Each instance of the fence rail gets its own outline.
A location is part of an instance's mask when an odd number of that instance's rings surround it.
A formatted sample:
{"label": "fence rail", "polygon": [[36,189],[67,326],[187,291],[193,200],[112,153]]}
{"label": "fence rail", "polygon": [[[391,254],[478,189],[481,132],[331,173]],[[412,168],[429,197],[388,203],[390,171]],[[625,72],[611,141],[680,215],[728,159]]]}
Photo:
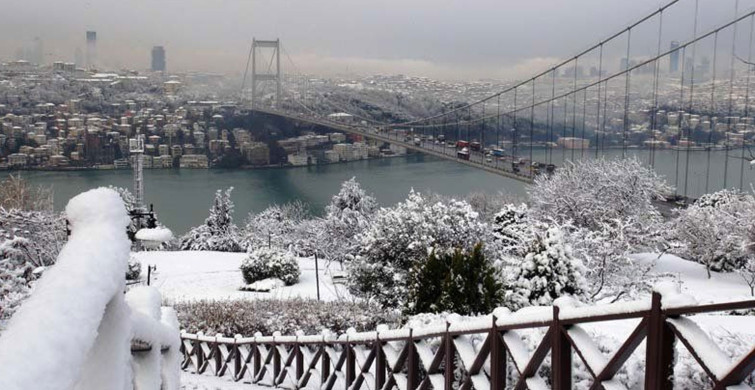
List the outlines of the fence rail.
{"label": "fence rail", "polygon": [[[661,294],[653,292],[651,302],[637,302],[588,307],[561,307],[526,309],[504,316],[478,322],[447,324],[440,328],[404,329],[347,334],[339,337],[317,336],[212,337],[199,334],[182,333],[183,370],[275,387],[292,388],[351,389],[539,389],[544,388],[571,389],[575,355],[593,378],[592,389],[618,389],[624,386],[614,377],[641,343],[646,340],[644,389],[669,389],[674,385],[675,344],[681,344],[691,355],[709,379],[711,388],[720,389],[741,384],[755,369],[755,347],[737,360],[731,360],[689,316],[695,314],[748,309],[755,309],[755,300],[707,305],[683,306],[669,302],[664,306]],[[600,345],[589,337],[582,324],[632,319],[639,322],[610,356],[602,354]],[[528,347],[519,331],[537,328],[543,336],[534,339],[534,350]],[[550,354],[550,378],[541,377],[541,367]]]}

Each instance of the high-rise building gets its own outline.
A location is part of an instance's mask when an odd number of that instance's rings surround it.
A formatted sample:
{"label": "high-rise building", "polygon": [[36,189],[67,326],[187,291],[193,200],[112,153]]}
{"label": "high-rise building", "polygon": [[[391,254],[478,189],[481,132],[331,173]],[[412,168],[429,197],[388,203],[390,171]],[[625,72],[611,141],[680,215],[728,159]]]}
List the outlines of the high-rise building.
{"label": "high-rise building", "polygon": [[153,46],[151,54],[151,67],[152,71],[166,71],[166,66],[165,51],[163,46]]}
{"label": "high-rise building", "polygon": [[669,73],[677,73],[679,69],[679,62],[680,50],[678,50],[679,46],[679,41],[672,41],[670,44],[670,49],[672,51],[669,57],[670,60],[669,65]]}
{"label": "high-rise building", "polygon": [[96,68],[97,62],[97,36],[96,31],[87,31],[86,34],[87,47],[86,52],[86,66],[91,69]]}

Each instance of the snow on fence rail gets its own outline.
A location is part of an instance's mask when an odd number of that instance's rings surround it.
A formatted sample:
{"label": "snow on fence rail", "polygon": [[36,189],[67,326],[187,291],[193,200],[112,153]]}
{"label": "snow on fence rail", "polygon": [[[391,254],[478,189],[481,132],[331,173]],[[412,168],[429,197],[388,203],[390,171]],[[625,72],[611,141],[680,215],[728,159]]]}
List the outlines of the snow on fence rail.
{"label": "snow on fence rail", "polygon": [[56,264],[47,270],[37,284],[32,294],[9,321],[7,328],[0,337],[0,390],[44,390],[157,389],[178,390],[180,374],[180,341],[175,313],[169,308],[161,308],[160,293],[149,287],[134,288],[125,295],[125,277],[130,249],[125,229],[129,222],[122,199],[114,190],[98,189],[80,194],[69,201],[65,211],[72,230],[68,241],[59,254]]}
{"label": "snow on fence rail", "polygon": [[[540,376],[542,364],[550,354],[550,387],[554,389],[571,389],[575,355],[581,360],[593,381],[591,388],[624,389],[616,375],[642,341],[646,341],[644,389],[667,389],[673,387],[676,339],[687,349],[710,379],[715,390],[741,384],[755,369],[755,347],[738,360],[732,361],[688,315],[755,308],[755,300],[709,305],[697,305],[678,296],[653,292],[651,301],[576,308],[571,300],[560,298],[553,307],[526,308],[517,312],[479,322],[448,324],[440,328],[403,329],[344,334],[338,337],[326,335],[304,336],[211,337],[200,334],[181,333],[184,370],[262,385],[289,388],[356,389],[503,389],[548,388],[546,379]],[[584,330],[583,324],[632,319],[638,323],[619,347],[609,354]],[[537,346],[531,350],[525,341]]]}

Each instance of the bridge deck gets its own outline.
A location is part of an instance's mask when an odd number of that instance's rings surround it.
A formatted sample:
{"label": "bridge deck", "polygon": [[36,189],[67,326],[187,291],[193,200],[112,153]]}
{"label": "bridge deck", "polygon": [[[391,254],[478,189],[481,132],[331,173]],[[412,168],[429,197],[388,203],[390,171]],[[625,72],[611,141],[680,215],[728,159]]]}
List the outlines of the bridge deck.
{"label": "bridge deck", "polygon": [[435,144],[431,142],[423,141],[421,145],[417,145],[412,142],[405,142],[399,135],[388,132],[381,132],[377,128],[364,126],[357,126],[346,123],[329,120],[324,118],[301,115],[269,108],[255,107],[250,110],[257,112],[321,126],[336,130],[359,135],[372,139],[400,146],[434,156],[459,163],[529,184],[533,182],[534,176],[521,172],[515,172],[510,161],[500,161],[497,157],[488,162],[482,153],[472,153],[469,160],[458,158],[456,148],[450,148],[443,144]]}

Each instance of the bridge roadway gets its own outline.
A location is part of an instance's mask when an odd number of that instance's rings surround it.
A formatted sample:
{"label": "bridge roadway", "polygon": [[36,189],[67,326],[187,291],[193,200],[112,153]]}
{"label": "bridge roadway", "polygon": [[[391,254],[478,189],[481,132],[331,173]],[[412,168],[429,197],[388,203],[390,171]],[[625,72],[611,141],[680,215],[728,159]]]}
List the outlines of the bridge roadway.
{"label": "bridge roadway", "polygon": [[[326,118],[310,116],[264,107],[256,106],[249,109],[256,112],[283,117],[289,119],[330,128],[336,130],[359,135],[368,138],[389,143],[459,163],[529,184],[533,182],[534,176],[523,172],[514,172],[511,161],[493,157],[488,158],[481,152],[470,152],[469,160],[457,157],[457,150],[455,146],[449,147],[443,142],[437,143],[429,141],[423,141],[418,145],[411,141],[407,142],[400,134],[388,131],[382,131],[375,127],[357,125],[331,120]],[[522,164],[522,170],[526,170],[527,166]]]}

